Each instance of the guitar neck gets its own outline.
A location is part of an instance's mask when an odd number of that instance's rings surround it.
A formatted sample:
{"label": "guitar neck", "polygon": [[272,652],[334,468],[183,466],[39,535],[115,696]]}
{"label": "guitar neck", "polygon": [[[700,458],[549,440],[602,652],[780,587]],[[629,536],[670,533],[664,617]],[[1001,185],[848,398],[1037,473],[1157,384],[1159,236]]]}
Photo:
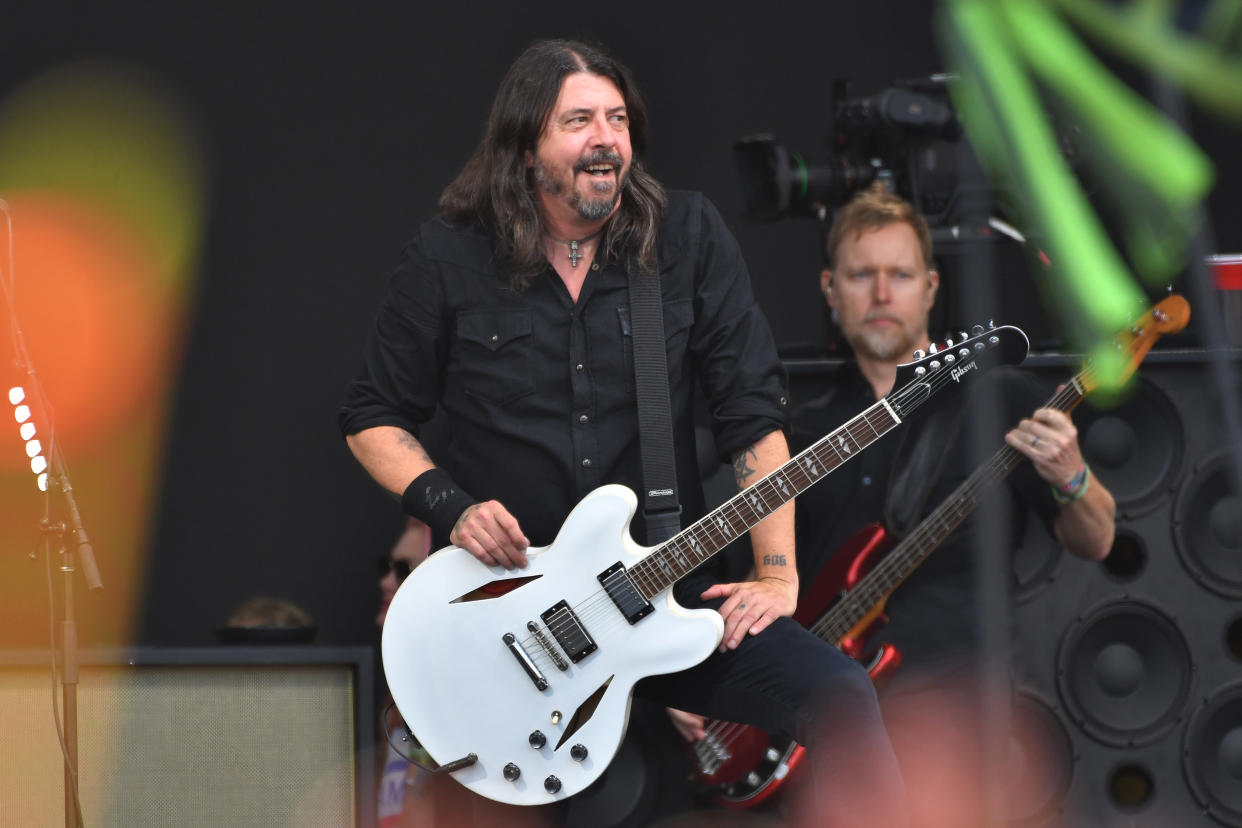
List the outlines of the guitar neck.
{"label": "guitar neck", "polygon": [[665,543],[629,570],[636,586],[650,599],[717,553],[729,543],[747,532],[762,520],[860,452],[867,446],[900,423],[901,419],[885,397],[823,438]]}
{"label": "guitar neck", "polygon": [[[825,615],[810,630],[824,640],[835,645],[844,638],[913,572],[973,511],[984,493],[1006,478],[1025,456],[1006,444],[973,473],[899,544],[895,547]],[[1069,413],[1085,397],[1088,377],[1093,369],[1087,368],[1075,376],[1044,405]]]}

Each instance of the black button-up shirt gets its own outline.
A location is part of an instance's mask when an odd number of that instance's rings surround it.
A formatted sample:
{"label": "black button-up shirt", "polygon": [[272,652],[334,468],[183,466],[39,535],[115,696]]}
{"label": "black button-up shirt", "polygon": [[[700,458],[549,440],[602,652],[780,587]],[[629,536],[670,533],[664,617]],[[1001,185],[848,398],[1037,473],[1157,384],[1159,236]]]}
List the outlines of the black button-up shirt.
{"label": "black button-up shirt", "polygon": [[[606,483],[620,483],[642,492],[626,263],[595,259],[575,303],[551,266],[524,291],[513,291],[489,233],[436,220],[422,226],[393,277],[366,349],[364,369],[350,387],[338,421],[344,435],[381,425],[399,426],[414,434],[442,406],[448,431],[447,456],[434,456],[474,498],[500,500],[516,517],[534,546],[550,543],[570,509],[591,490]],[[726,457],[787,424],[785,377],[767,322],[756,305],[739,248],[714,207],[699,194],[671,192],[660,230],[658,253],[677,470],[685,526],[704,512],[694,440],[693,402],[695,381],[705,395],[718,451]],[[645,537],[640,518],[631,528],[637,539]]]}

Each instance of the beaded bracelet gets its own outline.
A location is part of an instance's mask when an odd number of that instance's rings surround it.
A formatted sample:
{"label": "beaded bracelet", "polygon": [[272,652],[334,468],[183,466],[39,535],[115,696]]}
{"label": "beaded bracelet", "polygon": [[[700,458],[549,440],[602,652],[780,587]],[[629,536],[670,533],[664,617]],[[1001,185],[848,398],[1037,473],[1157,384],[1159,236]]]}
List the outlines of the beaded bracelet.
{"label": "beaded bracelet", "polygon": [[1075,502],[1083,498],[1088,491],[1090,474],[1085,461],[1078,472],[1067,483],[1060,487],[1050,486],[1054,498],[1058,503],[1063,505]]}

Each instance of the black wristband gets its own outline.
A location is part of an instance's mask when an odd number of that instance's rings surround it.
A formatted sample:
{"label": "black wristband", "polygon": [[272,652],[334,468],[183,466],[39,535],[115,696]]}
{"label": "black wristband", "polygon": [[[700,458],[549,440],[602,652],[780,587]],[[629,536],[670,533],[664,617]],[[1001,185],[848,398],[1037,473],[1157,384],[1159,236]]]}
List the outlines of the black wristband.
{"label": "black wristband", "polygon": [[428,470],[414,479],[404,492],[401,499],[403,509],[407,514],[424,522],[431,528],[435,536],[447,543],[451,533],[462,513],[470,506],[478,502],[457,486],[449,474],[441,468],[436,467]]}

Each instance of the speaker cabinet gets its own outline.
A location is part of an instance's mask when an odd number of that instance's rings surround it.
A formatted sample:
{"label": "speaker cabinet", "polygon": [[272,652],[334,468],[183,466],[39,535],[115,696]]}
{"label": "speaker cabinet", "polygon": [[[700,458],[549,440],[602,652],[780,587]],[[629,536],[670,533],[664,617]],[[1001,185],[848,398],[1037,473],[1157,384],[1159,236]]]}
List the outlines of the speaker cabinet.
{"label": "speaker cabinet", "polygon": [[[371,649],[286,646],[96,652],[82,651],[78,692],[79,789],[85,824],[95,826],[177,825],[182,826],[374,825],[375,818],[374,768],[370,758],[374,729],[372,678],[373,661]],[[64,825],[63,761],[52,711],[52,673],[48,654],[8,653],[0,659],[0,825]]]}
{"label": "speaker cabinet", "polygon": [[[1056,784],[1038,796],[1013,821],[1028,825],[1172,826],[1211,825],[1242,826],[1242,578],[1242,499],[1236,485],[1238,447],[1232,444],[1211,368],[1201,354],[1153,353],[1143,365],[1134,393],[1114,409],[1095,409],[1085,402],[1074,414],[1086,460],[1117,500],[1116,542],[1108,559],[1098,564],[1072,558],[1036,528],[1013,560],[1017,593],[1015,665],[1020,700],[1043,718]],[[1037,368],[1053,384],[1071,375],[1077,367],[1068,363]],[[1239,362],[1233,353],[1227,361],[1237,384]]]}

